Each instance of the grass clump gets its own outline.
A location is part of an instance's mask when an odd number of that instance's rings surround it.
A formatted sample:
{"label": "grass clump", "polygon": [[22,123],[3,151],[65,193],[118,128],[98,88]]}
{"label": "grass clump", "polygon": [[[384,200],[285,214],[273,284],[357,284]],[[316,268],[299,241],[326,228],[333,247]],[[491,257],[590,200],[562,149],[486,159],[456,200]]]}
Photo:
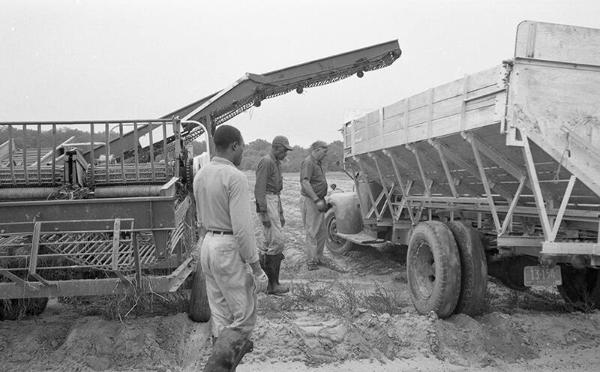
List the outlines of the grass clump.
{"label": "grass clump", "polygon": [[376,284],[376,290],[371,294],[365,295],[363,299],[366,307],[367,308],[378,314],[388,313],[389,314],[398,314],[402,313],[402,308],[407,306],[409,304],[401,300],[401,299],[397,294],[385,288],[379,284]]}
{"label": "grass clump", "polygon": [[67,297],[59,298],[59,301],[73,306],[75,310],[87,316],[100,316],[109,320],[117,320],[122,321],[128,317],[139,316],[147,316],[166,315],[179,313],[188,311],[189,305],[189,290],[181,288],[175,292],[163,293],[155,293],[149,285],[145,284],[140,288],[132,282],[125,292],[116,294],[101,296],[91,296]]}

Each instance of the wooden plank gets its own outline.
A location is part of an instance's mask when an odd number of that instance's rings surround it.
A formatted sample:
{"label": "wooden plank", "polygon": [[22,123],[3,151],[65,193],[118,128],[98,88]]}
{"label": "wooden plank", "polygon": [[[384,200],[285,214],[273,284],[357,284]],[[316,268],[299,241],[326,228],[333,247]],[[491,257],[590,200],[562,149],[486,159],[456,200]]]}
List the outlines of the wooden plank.
{"label": "wooden plank", "polygon": [[389,119],[398,116],[403,116],[405,112],[406,108],[406,103],[407,99],[403,99],[399,101],[387,106],[385,106],[385,114],[384,119]]}
{"label": "wooden plank", "polygon": [[428,103],[429,99],[429,95],[428,91],[425,91],[409,97],[408,96],[409,106],[413,109],[417,109],[426,107]]}
{"label": "wooden plank", "polygon": [[[465,79],[467,79],[467,101],[465,116],[465,126],[470,129],[500,121],[503,111],[498,106],[504,107],[505,93],[490,94],[504,87],[507,72],[502,64],[493,68],[479,72],[443,85],[407,98],[388,106],[384,107],[383,126],[379,125],[379,111],[371,112],[353,122],[353,128],[356,143],[361,145],[352,147],[354,154],[367,152],[376,149],[428,139],[427,131],[422,124],[432,121],[432,133],[444,135],[460,130],[459,118],[465,97]],[[372,138],[384,136],[383,144],[368,141]],[[432,93],[435,98],[431,111],[428,105]],[[482,99],[478,100],[473,98],[484,95]],[[393,133],[390,139],[389,133]],[[407,105],[410,109],[406,111]]]}
{"label": "wooden plank", "polygon": [[394,132],[402,129],[403,128],[404,118],[404,114],[400,114],[402,115],[398,115],[391,117],[389,117],[383,121],[383,133],[385,134]]}
{"label": "wooden plank", "polygon": [[[384,132],[383,147],[375,147],[377,149],[396,146],[429,139],[427,131],[427,120],[424,120],[415,125],[415,122],[426,118],[426,107],[418,110],[410,110],[409,122],[411,122],[408,129],[404,128],[405,122],[404,115],[398,115],[384,120]],[[490,100],[484,103],[478,103],[481,107],[473,108],[468,104],[464,121],[465,129],[472,129],[495,124],[500,123],[501,118],[498,114],[498,105],[502,105],[503,99],[506,93],[499,93],[496,99]],[[432,120],[432,124],[435,137],[439,137],[453,134],[459,132],[461,128],[460,123],[460,109],[456,108],[455,114]],[[367,152],[375,148],[367,147],[361,150],[360,147],[354,149],[355,153],[360,153]],[[356,142],[360,142],[363,137],[362,133],[358,133]],[[373,131],[369,137],[374,137],[380,133]],[[495,131],[499,134],[501,128],[497,127]],[[457,105],[462,101],[456,100]]]}
{"label": "wooden plank", "polygon": [[379,121],[379,110],[377,110],[367,114],[363,117],[366,125],[368,126],[370,125],[377,124]]}
{"label": "wooden plank", "polygon": [[515,57],[520,58],[534,58],[544,60],[573,63],[577,64],[600,65],[600,30],[596,29],[566,25],[527,21],[524,21],[518,25],[517,31],[515,53]]}
{"label": "wooden plank", "polygon": [[576,141],[570,140],[568,132],[573,132],[584,139],[589,147],[600,148],[600,114],[597,109],[600,101],[600,72],[567,68],[556,68],[529,64],[515,66],[515,73],[511,81],[511,91],[509,97],[509,126],[517,128],[531,139],[547,157],[548,155],[580,180],[596,194],[600,196],[600,162],[588,151]]}

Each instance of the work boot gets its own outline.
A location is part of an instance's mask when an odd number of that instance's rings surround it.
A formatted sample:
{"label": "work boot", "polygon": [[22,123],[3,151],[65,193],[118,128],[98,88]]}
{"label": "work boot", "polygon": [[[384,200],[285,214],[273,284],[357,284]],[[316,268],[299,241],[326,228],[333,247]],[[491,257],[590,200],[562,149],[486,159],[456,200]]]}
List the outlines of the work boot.
{"label": "work boot", "polygon": [[253,343],[246,336],[236,329],[225,328],[214,344],[213,351],[206,364],[204,370],[206,372],[234,372],[239,363],[245,354],[253,350]]}
{"label": "work boot", "polygon": [[264,270],[267,276],[269,281],[268,283],[267,294],[272,294],[277,295],[287,293],[289,290],[289,288],[285,286],[279,284],[279,271],[281,260],[282,255],[265,255],[266,266],[267,270]]}
{"label": "work boot", "polygon": [[275,272],[273,266],[272,259],[273,255],[261,254],[260,253],[259,258],[260,264],[268,279],[267,294],[272,294],[274,283],[275,285]]}
{"label": "work boot", "polygon": [[269,294],[276,294],[274,295],[283,294],[289,292],[289,287],[279,284],[279,278],[281,262],[285,256],[281,253],[277,255],[268,256],[270,257],[270,264],[272,268],[273,277],[273,281],[271,285],[271,289],[266,292]]}
{"label": "work boot", "polygon": [[[268,258],[269,256],[265,254],[259,254],[259,262],[262,269],[264,271],[268,278],[270,278],[268,260]],[[269,280],[269,286],[270,284],[270,279]]]}

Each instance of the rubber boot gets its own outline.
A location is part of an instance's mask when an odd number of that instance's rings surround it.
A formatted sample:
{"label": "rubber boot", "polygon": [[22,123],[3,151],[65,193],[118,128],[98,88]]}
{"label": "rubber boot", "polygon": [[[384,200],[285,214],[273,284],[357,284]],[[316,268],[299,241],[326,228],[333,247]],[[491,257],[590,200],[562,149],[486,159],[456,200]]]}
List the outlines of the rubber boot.
{"label": "rubber boot", "polygon": [[253,350],[253,343],[247,337],[237,330],[235,329],[226,328],[217,339],[213,347],[213,351],[204,368],[204,372],[234,372],[236,368],[245,354]]}
{"label": "rubber boot", "polygon": [[267,295],[268,294],[272,293],[274,280],[273,278],[275,274],[271,272],[271,266],[270,261],[271,263],[270,255],[263,254],[259,254],[259,259],[260,265],[262,269],[265,273],[268,279]]}
{"label": "rubber boot", "polygon": [[271,290],[267,292],[270,294],[283,294],[289,292],[289,287],[280,284],[279,281],[280,268],[281,262],[284,257],[282,253],[277,255],[269,256],[270,265],[273,276],[273,282],[271,286]]}

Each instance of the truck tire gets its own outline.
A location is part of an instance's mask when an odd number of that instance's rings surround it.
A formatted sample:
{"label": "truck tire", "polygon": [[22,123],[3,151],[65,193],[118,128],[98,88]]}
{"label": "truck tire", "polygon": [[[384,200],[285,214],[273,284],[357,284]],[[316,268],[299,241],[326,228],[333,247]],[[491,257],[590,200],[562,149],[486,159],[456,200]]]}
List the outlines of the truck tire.
{"label": "truck tire", "polygon": [[484,307],[487,287],[487,264],[483,247],[479,234],[476,230],[459,221],[452,221],[447,224],[453,234],[459,250],[461,266],[461,289],[457,305],[455,309],[455,313],[463,313],[471,316],[476,315],[482,312]]}
{"label": "truck tire", "polygon": [[188,316],[193,322],[208,322],[211,316],[206,289],[206,281],[199,261],[198,263],[195,272],[193,273],[190,298]]}
{"label": "truck tire", "polygon": [[561,264],[562,284],[558,288],[559,292],[567,304],[571,306],[576,310],[583,311],[590,311],[600,307],[600,270],[589,268],[577,269],[569,265]]}
{"label": "truck tire", "polygon": [[451,231],[446,225],[438,221],[419,222],[412,234],[409,243],[407,257],[407,277],[411,298],[416,309],[419,313],[424,315],[434,311],[441,318],[445,318],[453,314],[459,298],[461,286],[461,268],[459,251]]}
{"label": "truck tire", "polygon": [[333,208],[325,212],[324,220],[327,236],[326,245],[327,249],[334,255],[343,255],[352,249],[355,243],[350,242],[337,236],[337,232],[335,212]]}

